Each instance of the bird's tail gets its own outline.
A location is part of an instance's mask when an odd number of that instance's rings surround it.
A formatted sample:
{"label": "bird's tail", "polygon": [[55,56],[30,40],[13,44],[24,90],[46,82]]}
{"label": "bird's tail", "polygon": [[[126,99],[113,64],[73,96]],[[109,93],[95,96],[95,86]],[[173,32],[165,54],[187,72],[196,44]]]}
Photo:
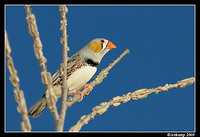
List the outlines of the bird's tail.
{"label": "bird's tail", "polygon": [[45,95],[43,95],[43,97],[31,107],[28,111],[28,115],[33,116],[35,118],[39,117],[44,110],[47,106]]}

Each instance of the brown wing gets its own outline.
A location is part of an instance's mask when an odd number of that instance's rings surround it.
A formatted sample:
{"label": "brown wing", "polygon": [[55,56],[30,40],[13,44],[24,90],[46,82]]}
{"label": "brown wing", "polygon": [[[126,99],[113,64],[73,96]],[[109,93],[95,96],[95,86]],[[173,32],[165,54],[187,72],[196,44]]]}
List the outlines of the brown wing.
{"label": "brown wing", "polygon": [[[74,54],[73,56],[69,58],[67,65],[67,80],[68,78],[72,73],[73,72],[77,69],[85,65],[85,62],[80,58],[79,54]],[[60,75],[60,68],[59,68],[56,73],[52,76],[53,86],[56,85],[58,85],[62,83],[62,79]]]}

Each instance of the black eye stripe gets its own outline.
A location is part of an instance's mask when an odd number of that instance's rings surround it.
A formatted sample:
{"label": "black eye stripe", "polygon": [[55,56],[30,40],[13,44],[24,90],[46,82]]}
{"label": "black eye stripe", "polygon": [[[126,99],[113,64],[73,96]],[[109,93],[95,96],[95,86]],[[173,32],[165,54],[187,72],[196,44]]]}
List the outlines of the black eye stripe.
{"label": "black eye stripe", "polygon": [[103,49],[105,45],[103,44],[105,44],[105,40],[102,39],[101,42],[101,47],[102,45],[101,51]]}

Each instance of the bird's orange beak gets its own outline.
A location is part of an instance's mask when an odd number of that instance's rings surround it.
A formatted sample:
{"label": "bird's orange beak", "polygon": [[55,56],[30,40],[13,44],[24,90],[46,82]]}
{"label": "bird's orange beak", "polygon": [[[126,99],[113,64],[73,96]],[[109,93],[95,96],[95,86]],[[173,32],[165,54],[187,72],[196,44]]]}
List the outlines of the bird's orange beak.
{"label": "bird's orange beak", "polygon": [[106,47],[107,48],[111,50],[112,49],[116,48],[116,47],[113,43],[109,41]]}

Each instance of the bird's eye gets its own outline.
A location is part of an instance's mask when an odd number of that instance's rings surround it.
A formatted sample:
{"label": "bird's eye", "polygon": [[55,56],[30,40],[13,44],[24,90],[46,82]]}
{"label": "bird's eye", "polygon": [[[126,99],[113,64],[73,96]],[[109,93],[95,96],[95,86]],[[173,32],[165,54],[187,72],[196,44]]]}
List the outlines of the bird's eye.
{"label": "bird's eye", "polygon": [[104,40],[101,40],[101,43],[104,43]]}

